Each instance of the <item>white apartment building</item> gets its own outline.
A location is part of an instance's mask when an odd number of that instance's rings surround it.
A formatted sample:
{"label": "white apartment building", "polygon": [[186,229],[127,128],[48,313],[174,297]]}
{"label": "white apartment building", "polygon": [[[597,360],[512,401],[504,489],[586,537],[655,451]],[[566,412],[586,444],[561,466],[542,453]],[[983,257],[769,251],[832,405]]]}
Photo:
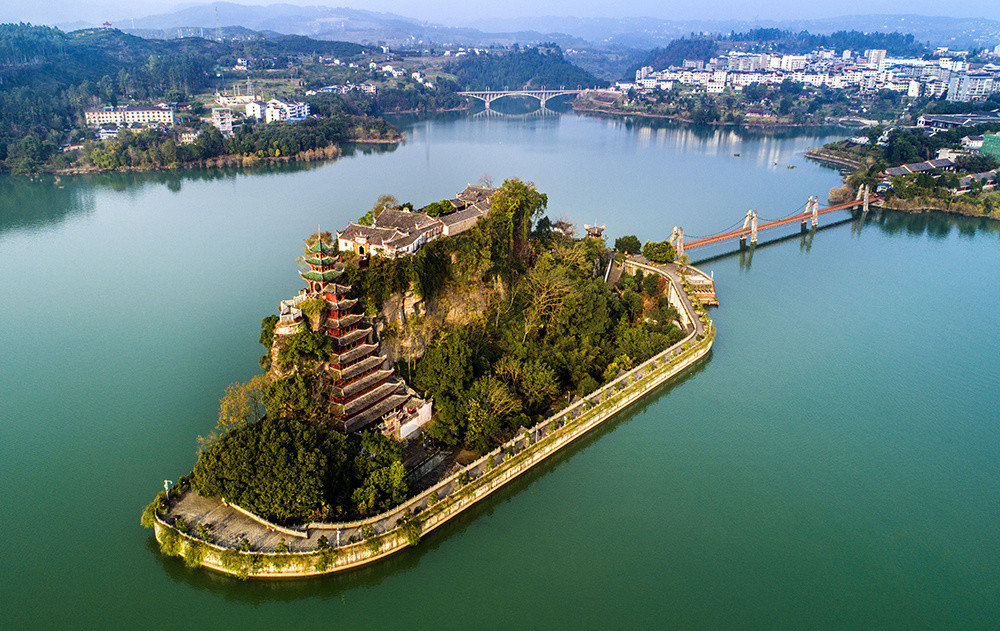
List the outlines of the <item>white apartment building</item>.
{"label": "white apartment building", "polygon": [[264,118],[267,123],[280,120],[291,121],[297,121],[305,119],[309,116],[309,104],[302,102],[290,102],[277,99],[271,99],[266,104],[266,108],[264,112]]}
{"label": "white apartment building", "polygon": [[993,75],[988,73],[971,73],[952,76],[948,89],[948,99],[952,101],[959,101],[963,102],[985,100],[995,91],[996,87]]}
{"label": "white apartment building", "polygon": [[211,121],[212,125],[219,129],[224,135],[232,135],[233,131],[233,118],[231,108],[227,107],[212,108]]}
{"label": "white apartment building", "polygon": [[262,101],[251,101],[245,105],[245,113],[248,118],[252,117],[253,118],[259,120],[263,119],[268,105]]}
{"label": "white apartment building", "polygon": [[125,126],[135,123],[148,125],[158,123],[172,126],[175,122],[173,109],[169,108],[130,105],[126,106],[95,108],[89,108],[84,111],[85,121],[88,126],[97,127],[107,124],[114,124]]}

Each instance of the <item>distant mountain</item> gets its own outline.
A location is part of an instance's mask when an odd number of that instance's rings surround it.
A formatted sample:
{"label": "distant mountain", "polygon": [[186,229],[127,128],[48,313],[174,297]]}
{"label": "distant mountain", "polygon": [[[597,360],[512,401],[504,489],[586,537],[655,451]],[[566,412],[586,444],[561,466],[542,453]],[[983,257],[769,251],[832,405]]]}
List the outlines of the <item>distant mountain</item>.
{"label": "distant mountain", "polygon": [[946,45],[956,48],[970,46],[994,46],[1000,43],[1000,21],[982,18],[960,18],[911,15],[857,15],[832,18],[801,20],[671,20],[652,18],[582,18],[568,17],[502,18],[472,21],[466,25],[486,32],[528,30],[543,32],[557,31],[592,42],[636,48],[664,46],[672,40],[692,33],[713,34],[743,31],[753,28],[778,28],[795,31],[805,30],[817,34],[829,34],[837,31],[896,32],[913,34],[917,40],[937,46]]}
{"label": "distant mountain", "polygon": [[114,25],[127,32],[147,37],[175,37],[204,34],[209,37],[221,28],[220,36],[228,37],[226,29],[240,27],[256,31],[304,35],[314,38],[371,44],[382,43],[396,47],[419,45],[470,45],[474,46],[523,44],[552,41],[564,47],[589,45],[584,39],[558,34],[545,34],[531,31],[506,33],[500,32],[484,33],[476,29],[441,26],[398,15],[356,9],[280,4],[253,6],[224,2],[217,3],[190,5],[172,12],[120,21]]}
{"label": "distant mountain", "polygon": [[135,34],[150,37],[166,37],[207,34],[212,29],[242,28],[257,31],[304,35],[315,38],[370,44],[381,43],[396,47],[443,45],[486,46],[554,42],[565,48],[648,49],[665,46],[675,39],[695,34],[725,34],[757,28],[776,28],[822,34],[848,30],[912,33],[918,41],[935,46],[945,45],[955,48],[1000,45],[1000,21],[994,19],[937,17],[910,15],[862,15],[804,20],[674,20],[638,17],[602,18],[551,17],[480,19],[458,26],[434,24],[395,14],[347,8],[277,4],[254,6],[225,2],[189,5],[168,13],[120,21],[113,26]]}

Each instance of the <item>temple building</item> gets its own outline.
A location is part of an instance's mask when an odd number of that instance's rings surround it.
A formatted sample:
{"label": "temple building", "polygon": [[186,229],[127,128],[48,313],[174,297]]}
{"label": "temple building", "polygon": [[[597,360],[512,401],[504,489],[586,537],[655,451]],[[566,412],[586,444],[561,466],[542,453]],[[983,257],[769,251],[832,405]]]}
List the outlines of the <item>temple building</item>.
{"label": "temple building", "polygon": [[[410,437],[429,421],[432,413],[432,402],[417,398],[395,374],[384,355],[379,354],[374,330],[368,317],[354,312],[357,300],[350,297],[351,286],[344,284],[345,266],[333,246],[319,241],[307,247],[305,262],[309,269],[299,272],[307,287],[295,298],[281,302],[278,324],[275,329],[275,340],[293,335],[304,325],[335,339],[335,350],[322,366],[320,391],[327,407],[328,418],[341,432],[350,433],[372,428],[398,438]],[[315,318],[308,318],[299,307],[306,300],[325,299],[327,309]]]}
{"label": "temple building", "polygon": [[337,234],[339,251],[353,252],[364,258],[374,255],[393,258],[413,254],[429,241],[445,236],[452,236],[472,228],[490,209],[490,200],[496,189],[469,185],[453,199],[449,200],[453,209],[450,213],[432,217],[421,211],[409,211],[401,209],[385,209],[374,217],[373,225],[365,225],[353,222]]}

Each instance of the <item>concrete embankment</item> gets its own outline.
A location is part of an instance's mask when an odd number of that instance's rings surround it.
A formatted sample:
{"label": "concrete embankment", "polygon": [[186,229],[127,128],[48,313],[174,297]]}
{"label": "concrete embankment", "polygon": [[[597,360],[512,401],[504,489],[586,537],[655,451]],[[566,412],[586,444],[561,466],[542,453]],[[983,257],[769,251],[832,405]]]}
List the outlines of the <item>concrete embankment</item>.
{"label": "concrete embankment", "polygon": [[[512,440],[392,510],[372,518],[350,523],[309,523],[283,543],[288,552],[278,552],[273,548],[242,551],[213,541],[210,529],[205,539],[194,536],[198,524],[184,519],[185,532],[177,528],[178,515],[171,511],[153,513],[155,534],[164,553],[182,556],[189,565],[198,565],[239,577],[279,578],[304,577],[346,570],[368,564],[417,543],[421,535],[431,532],[625,409],[646,394],[690,368],[710,352],[715,332],[707,313],[676,271],[662,266],[641,266],[664,276],[670,286],[669,297],[686,322],[688,333],[681,341],[587,396],[529,429],[524,429]],[[240,518],[254,517],[240,508]],[[321,547],[321,537],[333,547]],[[335,545],[347,538],[346,545]]]}
{"label": "concrete embankment", "polygon": [[857,157],[838,152],[822,149],[810,150],[805,152],[805,157],[821,162],[824,162],[856,170],[865,166],[864,162]]}

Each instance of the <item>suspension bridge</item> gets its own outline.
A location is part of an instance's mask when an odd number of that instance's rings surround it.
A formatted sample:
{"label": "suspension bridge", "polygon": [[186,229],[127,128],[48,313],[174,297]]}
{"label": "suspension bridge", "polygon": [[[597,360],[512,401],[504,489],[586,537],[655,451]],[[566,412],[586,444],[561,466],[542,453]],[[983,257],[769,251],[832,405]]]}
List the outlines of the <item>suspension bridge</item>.
{"label": "suspension bridge", "polygon": [[812,195],[807,201],[804,212],[796,213],[786,217],[759,223],[757,210],[749,209],[743,220],[742,227],[707,236],[692,239],[686,242],[683,228],[674,226],[669,241],[674,247],[678,258],[684,255],[685,251],[717,243],[731,239],[739,239],[741,248],[746,247],[748,238],[751,246],[757,245],[759,231],[800,222],[802,231],[807,232],[810,221],[813,228],[819,225],[819,216],[839,210],[861,208],[864,212],[868,212],[870,202],[881,200],[881,196],[872,196],[867,185],[863,185],[857,193],[855,199],[820,209],[818,197]]}

